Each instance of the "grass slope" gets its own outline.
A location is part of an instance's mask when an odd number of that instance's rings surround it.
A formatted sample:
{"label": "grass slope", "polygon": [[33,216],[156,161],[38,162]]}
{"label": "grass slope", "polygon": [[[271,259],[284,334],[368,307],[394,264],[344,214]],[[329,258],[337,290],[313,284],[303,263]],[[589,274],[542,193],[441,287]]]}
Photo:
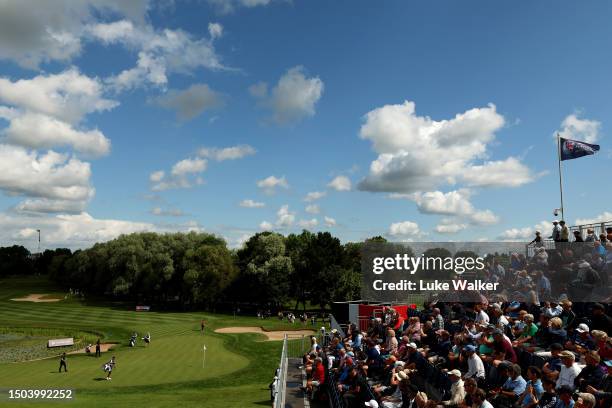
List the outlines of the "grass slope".
{"label": "grass slope", "polygon": [[[267,387],[277,366],[282,342],[263,342],[264,336],[256,334],[217,334],[212,331],[218,327],[258,325],[270,330],[293,328],[275,319],[261,320],[253,318],[199,313],[135,312],[120,303],[81,301],[71,299],[55,303],[14,302],[9,299],[36,293],[51,293],[63,296],[62,292],[42,278],[11,278],[0,280],[0,327],[30,327],[57,328],[102,333],[104,341],[117,341],[121,343],[114,349],[98,358],[81,355],[68,356],[68,373],[58,374],[58,358],[26,362],[0,364],[0,389],[13,388],[70,388],[75,390],[75,399],[70,405],[74,407],[130,407],[145,403],[150,407],[191,407],[234,407],[269,406],[269,391]],[[141,334],[151,332],[152,344],[145,348],[142,340],[136,348],[127,348],[127,339],[133,330]],[[101,365],[113,354],[118,358],[112,381],[105,381]],[[49,402],[25,403],[12,402],[11,407],[26,407],[45,406]],[[200,319],[208,320],[207,331],[203,337],[199,331]],[[207,348],[205,369],[202,368],[202,347],[205,343]],[[0,397],[0,405],[6,401],[6,393]]]}

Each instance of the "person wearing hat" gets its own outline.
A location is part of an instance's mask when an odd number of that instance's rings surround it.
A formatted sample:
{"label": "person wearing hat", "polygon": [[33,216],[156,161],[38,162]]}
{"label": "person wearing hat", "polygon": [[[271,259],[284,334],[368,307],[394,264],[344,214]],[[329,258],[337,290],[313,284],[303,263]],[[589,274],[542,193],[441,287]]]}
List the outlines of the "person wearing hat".
{"label": "person wearing hat", "polygon": [[463,402],[466,395],[463,381],[461,378],[461,372],[455,368],[447,373],[450,380],[452,384],[451,386],[450,393],[451,395],[449,400],[442,401],[438,403],[438,406],[457,406]]}
{"label": "person wearing hat", "polygon": [[578,391],[585,392],[588,386],[599,387],[604,377],[605,373],[600,366],[600,357],[598,353],[594,351],[585,354],[585,359],[586,365],[576,377],[573,383]]}
{"label": "person wearing hat", "polygon": [[573,231],[574,238],[574,242],[580,242],[580,243],[584,242],[584,240],[583,238],[580,230],[577,230]]}
{"label": "person wearing hat", "polygon": [[365,402],[364,405],[366,407],[375,408],[379,408],[379,404],[378,403],[375,399],[371,399],[371,400]]}
{"label": "person wearing hat", "polygon": [[471,378],[475,379],[479,382],[483,382],[485,379],[485,369],[482,360],[476,352],[476,347],[473,345],[466,345],[463,349],[467,356],[468,367],[468,371],[464,377],[467,378]]}
{"label": "person wearing hat", "polygon": [[308,394],[312,394],[315,387],[319,387],[325,383],[325,368],[321,357],[316,357],[314,361],[314,366],[312,370],[312,376],[308,381],[307,379],[307,384],[305,390]]}
{"label": "person wearing hat", "polygon": [[561,228],[558,220],[554,220],[553,223],[553,228],[551,236],[549,238],[556,242],[559,242],[560,240]]}
{"label": "person wearing hat", "polygon": [[417,350],[417,346],[413,341],[407,345],[407,362],[406,360],[407,365],[404,367],[411,369],[420,369],[424,368],[427,363],[427,361],[421,352]]}
{"label": "person wearing hat", "polygon": [[574,334],[570,341],[566,342],[566,349],[575,351],[579,353],[583,353],[589,350],[595,350],[596,348],[595,342],[590,334],[590,328],[584,323],[580,323],[574,331]]}
{"label": "person wearing hat", "polygon": [[541,234],[540,230],[535,232],[535,238],[528,244],[532,244],[536,247],[542,247],[543,245]]}
{"label": "person wearing hat", "polygon": [[572,391],[575,387],[574,382],[580,371],[580,368],[576,365],[575,360],[575,354],[568,350],[565,350],[560,353],[560,356],[562,363],[561,369],[556,383],[556,388],[558,389],[563,386],[568,386]]}
{"label": "person wearing hat", "polygon": [[569,242],[569,233],[570,233],[569,229],[566,224],[564,220],[562,220],[559,222],[560,228],[560,242]]}

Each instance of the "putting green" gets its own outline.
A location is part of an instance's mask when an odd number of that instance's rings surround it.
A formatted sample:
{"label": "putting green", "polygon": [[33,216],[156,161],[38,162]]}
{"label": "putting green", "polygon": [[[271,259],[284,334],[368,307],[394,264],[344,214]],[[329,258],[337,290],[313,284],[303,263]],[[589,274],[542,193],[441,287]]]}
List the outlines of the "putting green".
{"label": "putting green", "polygon": [[[196,381],[227,374],[242,369],[248,365],[248,359],[227,350],[220,338],[202,336],[197,332],[190,331],[181,335],[166,336],[152,342],[149,346],[145,347],[142,341],[136,348],[122,347],[105,353],[99,358],[83,355],[77,356],[69,355],[67,359],[69,373],[58,373],[59,360],[55,358],[28,362],[11,364],[9,369],[0,369],[0,384],[6,387],[51,388],[108,388],[109,384],[104,379],[105,375],[100,366],[115,354],[117,364],[113,374],[113,387],[120,387]],[[206,359],[203,366],[203,347],[206,343]]]}
{"label": "putting green", "polygon": [[[260,320],[253,317],[238,317],[204,313],[152,312],[135,312],[132,305],[98,299],[69,299],[59,302],[17,302],[10,300],[34,293],[51,293],[62,297],[62,291],[42,278],[12,278],[0,280],[0,327],[17,328],[36,328],[101,333],[102,342],[119,342],[116,347],[99,358],[80,354],[68,356],[68,373],[58,373],[59,361],[57,357],[41,360],[12,363],[0,363],[0,407],[7,401],[6,389],[58,389],[67,388],[75,390],[75,399],[71,403],[71,407],[131,407],[141,404],[151,407],[219,407],[255,407],[269,404],[269,384],[277,367],[282,343],[278,341],[261,341],[267,338],[261,334],[221,334],[213,331],[225,327],[248,326],[262,326],[267,330],[289,330],[295,327],[276,319]],[[130,335],[135,330],[141,338],[146,332],[151,332],[152,342],[146,348],[140,338],[136,348],[126,346]],[[117,362],[111,381],[104,380],[105,374],[100,367],[114,354]],[[48,406],[48,402],[29,401],[23,403],[11,401],[10,407],[29,407]],[[207,320],[206,334],[200,333],[200,319]],[[204,368],[202,366],[204,343],[206,347],[206,358]]]}

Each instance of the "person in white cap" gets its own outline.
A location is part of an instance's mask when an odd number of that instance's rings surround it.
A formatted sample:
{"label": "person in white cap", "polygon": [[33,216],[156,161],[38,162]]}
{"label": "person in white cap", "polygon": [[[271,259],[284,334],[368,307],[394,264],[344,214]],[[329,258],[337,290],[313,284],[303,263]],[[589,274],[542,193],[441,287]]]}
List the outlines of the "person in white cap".
{"label": "person in white cap", "polygon": [[378,408],[379,408],[379,406],[378,402],[374,399],[371,400],[364,403],[365,407]]}
{"label": "person in white cap", "polygon": [[548,238],[552,238],[555,242],[559,242],[560,240],[561,230],[561,226],[559,225],[559,221],[555,219],[553,222],[553,228],[551,236]]}
{"label": "person in white cap", "polygon": [[450,391],[451,395],[449,400],[439,402],[437,406],[457,406],[461,404],[464,400],[466,395],[463,381],[461,378],[461,371],[455,369],[448,372],[448,376],[452,383]]}
{"label": "person in white cap", "polygon": [[577,376],[581,370],[575,363],[575,355],[571,351],[565,350],[560,353],[560,357],[562,362],[562,366],[556,384],[556,388],[558,389],[562,386],[567,386],[572,390],[575,388],[574,381]]}

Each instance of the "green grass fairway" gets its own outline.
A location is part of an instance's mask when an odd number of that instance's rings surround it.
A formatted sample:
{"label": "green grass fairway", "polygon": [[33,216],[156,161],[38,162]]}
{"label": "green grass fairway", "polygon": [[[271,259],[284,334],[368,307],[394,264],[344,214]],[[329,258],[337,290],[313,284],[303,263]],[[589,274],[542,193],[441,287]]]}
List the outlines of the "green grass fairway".
{"label": "green grass fairway", "polygon": [[[37,293],[64,294],[42,278],[12,278],[0,280],[0,328],[52,328],[101,333],[103,342],[120,342],[115,348],[98,358],[82,355],[68,355],[68,373],[58,373],[58,358],[0,364],[0,387],[3,393],[0,405],[7,402],[6,388],[35,389],[75,389],[75,398],[69,406],[132,407],[141,404],[151,407],[190,407],[234,407],[269,406],[269,391],[267,387],[278,364],[281,342],[267,342],[260,334],[216,334],[213,329],[231,326],[263,326],[267,329],[296,329],[273,318],[263,321],[255,318],[195,313],[136,312],[121,303],[96,302],[89,299],[85,302],[71,299],[55,303],[14,302],[10,299]],[[127,347],[128,334],[137,331],[140,337],[147,332],[151,332],[152,342],[147,348],[140,340],[136,348]],[[106,381],[101,367],[112,355],[116,355],[117,362],[112,381]],[[12,402],[7,406],[20,407],[48,406],[49,402]],[[198,324],[203,317],[208,323],[206,334],[202,337]],[[202,369],[202,346],[207,346],[205,365]]]}

